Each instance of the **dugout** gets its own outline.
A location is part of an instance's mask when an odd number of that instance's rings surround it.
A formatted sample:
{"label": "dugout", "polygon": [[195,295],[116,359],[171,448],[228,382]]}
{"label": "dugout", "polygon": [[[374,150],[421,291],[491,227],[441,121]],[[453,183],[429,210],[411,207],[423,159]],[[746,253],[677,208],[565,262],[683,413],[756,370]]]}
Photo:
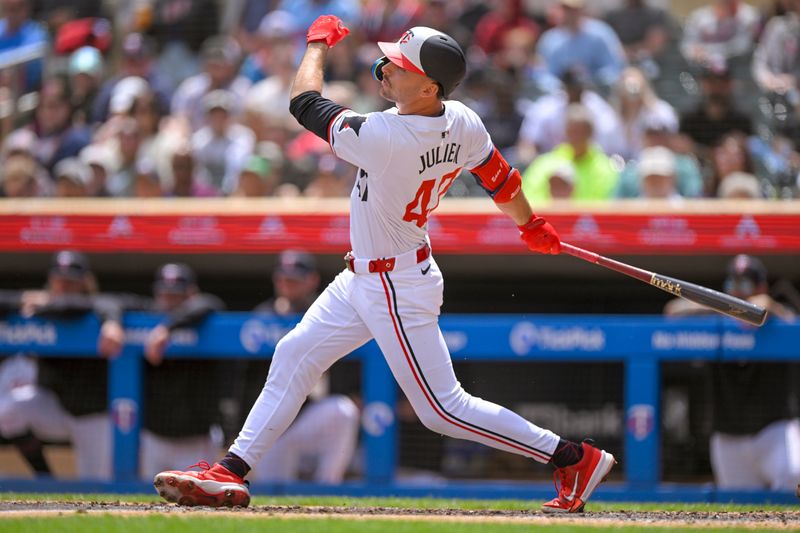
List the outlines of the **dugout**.
{"label": "dugout", "polygon": [[[103,290],[148,294],[155,269],[162,262],[180,260],[195,267],[203,290],[222,296],[231,310],[243,311],[271,295],[269,276],[280,248],[301,247],[317,253],[324,284],[341,269],[340,250],[347,247],[342,202],[301,201],[288,206],[277,200],[247,202],[154,202],[144,214],[137,205],[125,202],[38,202],[21,209],[15,205],[0,203],[5,228],[0,266],[5,288],[40,287],[53,250],[68,247],[87,251]],[[515,315],[531,318],[561,314],[565,323],[578,314],[589,329],[588,315],[622,315],[634,320],[641,315],[657,315],[670,296],[644,284],[569,257],[541,257],[528,254],[488,201],[454,200],[444,202],[432,228],[432,245],[445,275],[445,314]],[[721,288],[725,265],[733,253],[746,252],[760,256],[768,266],[774,296],[791,305],[796,302],[798,243],[793,231],[800,213],[795,203],[760,203],[696,202],[679,209],[665,204],[633,202],[613,205],[552,205],[541,211],[555,222],[565,240],[654,271],[715,288]],[[458,375],[469,392],[506,404],[570,437],[569,428],[592,433],[608,447],[624,449],[624,368],[618,361],[577,364],[553,359],[532,361],[473,361],[455,359]],[[710,482],[705,366],[688,356],[659,363],[661,402],[673,425],[661,432],[660,480],[698,484]],[[547,470],[465,443],[435,436],[410,417],[399,422],[397,470],[413,478],[433,473],[435,479],[474,480],[545,480]],[[357,362],[344,364],[344,388],[359,388],[352,378],[363,371]],[[681,419],[681,408],[693,414]]]}

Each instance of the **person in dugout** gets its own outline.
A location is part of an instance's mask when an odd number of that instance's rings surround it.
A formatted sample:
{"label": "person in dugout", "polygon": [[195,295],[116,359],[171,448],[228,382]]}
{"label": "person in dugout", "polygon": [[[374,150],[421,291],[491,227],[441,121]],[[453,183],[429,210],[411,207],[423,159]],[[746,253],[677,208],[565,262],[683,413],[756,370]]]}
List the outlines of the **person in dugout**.
{"label": "person in dugout", "polygon": [[43,442],[70,441],[73,448],[77,473],[80,478],[107,480],[111,477],[112,431],[108,411],[107,360],[119,354],[125,339],[121,324],[121,307],[116,299],[99,294],[96,280],[85,255],[74,250],[62,250],[54,254],[44,289],[0,291],[0,313],[17,313],[22,316],[59,320],[81,317],[94,312],[101,323],[95,351],[82,357],[56,357],[24,361],[16,358],[15,366],[36,364],[32,372],[27,372],[28,379],[15,383],[0,405],[0,435],[15,445],[37,475],[51,475],[52,471],[43,453]]}
{"label": "person in dugout", "polygon": [[[800,405],[797,393],[800,389],[800,364],[792,361],[756,361],[743,359],[736,361],[716,361],[711,363],[709,375],[712,403],[712,431],[710,443],[710,459],[716,485],[725,490],[795,490],[800,481]],[[756,257],[740,253],[729,262],[723,288],[726,293],[764,307],[769,313],[769,321],[794,322],[797,311],[771,297],[766,266]],[[708,313],[707,309],[687,300],[677,299],[667,303],[663,312],[669,316],[683,316]]]}
{"label": "person in dugout", "polygon": [[[325,373],[310,394],[298,417],[265,455],[254,469],[254,479],[264,482],[285,482],[306,479],[325,484],[335,484],[343,481],[355,453],[360,423],[360,410],[355,400],[348,394],[331,393],[344,385],[348,381],[340,369],[332,368]],[[272,275],[274,296],[255,307],[253,311],[256,315],[266,317],[287,317],[304,313],[318,296],[320,277],[314,256],[301,250],[286,250],[280,254]],[[251,405],[264,386],[263,376],[267,365],[262,361],[252,361],[255,365],[247,375],[251,377],[247,395],[242,404]]]}
{"label": "person in dugout", "polygon": [[158,268],[153,286],[153,298],[142,305],[131,304],[128,308],[155,312],[162,316],[161,321],[148,332],[144,347],[145,360],[142,428],[140,444],[140,473],[143,479],[150,479],[158,472],[166,468],[184,467],[195,462],[197,456],[217,456],[222,443],[220,405],[224,365],[224,361],[216,359],[178,358],[165,357],[165,353],[172,340],[176,342],[180,333],[199,325],[213,312],[222,310],[226,307],[218,297],[200,291],[193,268],[181,263],[167,263]]}

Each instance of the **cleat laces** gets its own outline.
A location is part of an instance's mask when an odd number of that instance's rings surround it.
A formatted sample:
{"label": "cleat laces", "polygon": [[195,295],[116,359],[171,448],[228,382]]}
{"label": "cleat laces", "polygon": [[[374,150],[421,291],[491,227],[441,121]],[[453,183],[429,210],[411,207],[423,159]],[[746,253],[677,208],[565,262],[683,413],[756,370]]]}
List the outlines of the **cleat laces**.
{"label": "cleat laces", "polygon": [[554,471],[553,475],[554,486],[557,492],[559,498],[563,501],[571,503],[575,499],[579,476],[576,472],[573,477],[572,472],[568,472],[566,468],[561,468]]}
{"label": "cleat laces", "polygon": [[202,460],[197,463],[187,467],[187,470],[193,468],[197,467],[204,471],[207,471],[211,469],[211,466],[206,460]]}
{"label": "cleat laces", "polygon": [[563,497],[563,495],[567,490],[571,490],[567,486],[569,482],[566,471],[567,470],[559,468],[561,469],[556,469],[553,473],[553,479],[554,487],[559,497]]}
{"label": "cleat laces", "polygon": [[[207,472],[211,470],[212,466],[205,460],[200,460],[199,462],[188,467],[187,466],[187,470],[193,468],[197,467],[203,471],[203,472]],[[239,481],[248,488],[250,487],[250,481],[243,479]]]}

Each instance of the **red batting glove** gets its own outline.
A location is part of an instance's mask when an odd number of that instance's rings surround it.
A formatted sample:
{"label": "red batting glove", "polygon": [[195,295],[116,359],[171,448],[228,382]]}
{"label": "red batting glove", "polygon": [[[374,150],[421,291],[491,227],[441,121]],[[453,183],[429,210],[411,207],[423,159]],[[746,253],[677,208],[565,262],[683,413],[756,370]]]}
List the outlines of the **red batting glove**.
{"label": "red batting glove", "polygon": [[527,223],[518,226],[520,233],[520,237],[526,244],[531,251],[547,254],[559,254],[561,250],[561,243],[558,234],[551,224],[547,222],[541,217],[539,217],[534,214]]}
{"label": "red batting glove", "polygon": [[325,42],[330,49],[351,32],[336,15],[322,15],[316,19],[308,29],[307,38],[307,43],[316,42]]}

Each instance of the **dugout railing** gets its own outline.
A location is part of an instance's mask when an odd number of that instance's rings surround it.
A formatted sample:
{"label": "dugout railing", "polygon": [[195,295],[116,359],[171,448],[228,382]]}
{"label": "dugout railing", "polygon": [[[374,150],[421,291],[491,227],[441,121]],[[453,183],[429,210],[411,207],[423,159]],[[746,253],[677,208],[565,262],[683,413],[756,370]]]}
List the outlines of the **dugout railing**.
{"label": "dugout railing", "polygon": [[[760,328],[746,327],[731,319],[716,316],[670,319],[657,316],[531,315],[443,315],[440,326],[455,362],[614,362],[623,364],[624,461],[619,466],[624,481],[606,483],[595,498],[622,501],[718,501],[796,503],[795,494],[760,491],[719,491],[711,483],[691,484],[664,483],[661,478],[660,365],[666,361],[723,360],[800,361],[800,326],[772,320]],[[549,498],[553,490],[549,483],[451,481],[431,484],[405,484],[396,478],[398,447],[396,415],[397,387],[378,348],[372,341],[348,356],[361,362],[361,389],[364,405],[362,419],[364,457],[364,479],[333,486],[299,483],[253,486],[254,494],[312,494],[430,496],[488,498]],[[131,312],[125,316],[127,342],[120,356],[109,362],[109,407],[114,427],[114,482],[0,478],[0,491],[148,492],[153,489],[137,477],[140,412],[144,360],[142,346],[148,330],[159,322],[158,315]],[[246,313],[220,313],[213,315],[200,327],[174,336],[165,356],[177,358],[270,358],[278,340],[293,325],[293,321],[259,317]],[[53,321],[12,316],[0,321],[0,355],[27,352],[43,357],[80,356],[95,352],[99,323],[93,315],[78,319]]]}

